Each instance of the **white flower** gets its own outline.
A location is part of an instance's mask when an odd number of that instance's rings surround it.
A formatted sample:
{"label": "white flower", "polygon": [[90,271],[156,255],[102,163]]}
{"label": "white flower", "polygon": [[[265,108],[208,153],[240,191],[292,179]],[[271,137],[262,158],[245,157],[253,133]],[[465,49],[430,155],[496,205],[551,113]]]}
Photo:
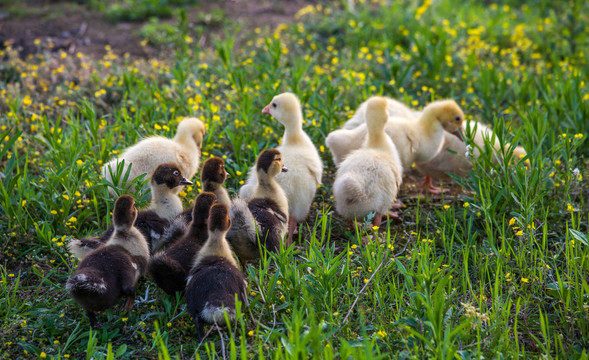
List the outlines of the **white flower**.
{"label": "white flower", "polygon": [[465,157],[467,158],[469,157],[471,148],[472,148],[471,145],[467,145],[466,148]]}
{"label": "white flower", "polygon": [[572,169],[574,170],[572,171],[574,176],[578,176],[580,174],[580,170],[578,168],[574,168],[576,169]]}

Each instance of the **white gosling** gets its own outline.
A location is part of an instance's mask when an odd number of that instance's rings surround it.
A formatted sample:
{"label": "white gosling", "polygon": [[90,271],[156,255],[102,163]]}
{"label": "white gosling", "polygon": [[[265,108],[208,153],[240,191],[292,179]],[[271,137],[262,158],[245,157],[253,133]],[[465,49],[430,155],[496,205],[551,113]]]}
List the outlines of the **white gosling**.
{"label": "white gosling", "polygon": [[[290,171],[277,175],[276,180],[284,190],[288,201],[288,212],[289,216],[287,245],[291,244],[298,223],[307,217],[314,199],[317,187],[322,182],[323,163],[316,148],[309,137],[302,129],[303,118],[299,100],[293,93],[284,93],[274,97],[270,103],[264,108],[262,112],[270,115],[284,125],[285,129],[281,144],[277,149],[282,154],[284,163]],[[256,172],[253,168],[249,173],[246,184],[240,190],[240,196],[246,198],[250,197],[256,182]]]}
{"label": "white gosling", "polygon": [[341,163],[337,171],[333,188],[336,211],[348,220],[360,219],[375,211],[373,225],[377,226],[381,225],[383,214],[387,213],[395,199],[402,181],[403,168],[396,148],[392,141],[384,132],[384,128],[388,119],[386,98],[374,97],[369,100],[366,109],[366,123],[368,131],[368,136],[362,148],[354,151]]}
{"label": "white gosling", "polygon": [[[458,105],[452,100],[442,100],[433,102],[427,106],[422,113],[412,113],[410,118],[396,116],[389,118],[385,126],[385,131],[392,140],[398,151],[404,170],[408,171],[413,163],[420,163],[429,161],[440,151],[443,144],[444,130],[448,131],[461,139],[460,131],[464,118],[464,114]],[[360,147],[366,137],[367,131],[366,123],[351,130],[342,129],[332,132],[325,141],[334,156],[334,162],[339,163],[352,151]],[[416,119],[415,115],[420,115]]]}
{"label": "white gosling", "polygon": [[[198,170],[201,153],[201,149],[205,131],[204,123],[200,120],[196,118],[185,118],[178,124],[177,133],[173,139],[166,138],[161,136],[153,136],[142,140],[136,144],[124,150],[120,157],[112,160],[102,167],[102,174],[105,179],[111,183],[113,183],[112,175],[116,173],[118,164],[124,160],[124,168],[123,175],[125,174],[130,164],[132,164],[128,179],[128,182],[143,174],[151,174],[159,164],[166,163],[175,163],[179,167],[181,172],[186,178],[191,179]],[[178,193],[181,188],[177,188]]]}

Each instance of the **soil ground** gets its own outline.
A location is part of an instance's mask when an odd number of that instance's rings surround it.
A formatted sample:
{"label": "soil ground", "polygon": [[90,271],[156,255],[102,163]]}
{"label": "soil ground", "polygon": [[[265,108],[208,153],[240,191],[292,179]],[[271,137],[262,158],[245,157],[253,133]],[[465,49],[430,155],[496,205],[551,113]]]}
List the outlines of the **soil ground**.
{"label": "soil ground", "polygon": [[[142,39],[138,34],[139,29],[148,21],[113,23],[101,12],[94,10],[88,5],[65,1],[54,1],[26,0],[22,2],[14,1],[9,5],[10,1],[0,0],[0,48],[7,41],[21,48],[23,57],[38,50],[34,39],[38,39],[45,43],[53,42],[55,50],[63,49],[71,53],[79,51],[85,54],[99,58],[106,53],[105,46],[109,45],[116,54],[128,53],[132,57],[150,57],[159,55],[159,49],[148,46],[141,46]],[[242,29],[267,26],[274,27],[281,23],[292,22],[297,11],[311,2],[302,0],[243,0],[203,1],[199,4],[186,8],[190,26],[199,20],[199,14],[207,14],[216,8],[223,10],[228,23],[243,25]],[[211,45],[211,39],[225,31],[224,27],[212,24],[197,41],[202,46]],[[166,19],[162,21],[174,23],[175,19]]]}

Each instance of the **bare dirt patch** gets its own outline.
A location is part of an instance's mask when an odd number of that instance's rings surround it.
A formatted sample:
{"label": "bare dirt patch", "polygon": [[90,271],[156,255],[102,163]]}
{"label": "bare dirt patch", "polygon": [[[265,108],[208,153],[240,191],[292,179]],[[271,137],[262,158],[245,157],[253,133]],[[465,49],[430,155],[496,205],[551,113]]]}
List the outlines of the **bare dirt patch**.
{"label": "bare dirt patch", "polygon": [[[116,54],[128,53],[132,57],[149,57],[162,55],[160,49],[149,46],[142,46],[139,31],[147,21],[114,23],[101,12],[92,10],[89,6],[71,2],[26,1],[17,13],[6,5],[0,5],[0,47],[4,47],[4,43],[8,42],[21,49],[21,54],[25,56],[37,52],[40,46],[34,43],[37,38],[44,44],[53,44],[53,51],[63,50],[72,53],[79,51],[87,55],[99,58],[106,54],[105,46],[109,45]],[[201,20],[203,14],[207,14],[216,9],[222,9],[226,18],[226,23],[232,26],[242,25],[244,29],[268,26],[272,28],[282,23],[292,22],[297,11],[311,2],[300,0],[261,1],[251,0],[232,0],[230,1],[206,1],[186,9],[189,26]],[[221,36],[228,27],[215,25],[207,27],[197,43],[202,46],[210,46],[213,38]],[[166,22],[175,23],[175,19],[167,19]]]}

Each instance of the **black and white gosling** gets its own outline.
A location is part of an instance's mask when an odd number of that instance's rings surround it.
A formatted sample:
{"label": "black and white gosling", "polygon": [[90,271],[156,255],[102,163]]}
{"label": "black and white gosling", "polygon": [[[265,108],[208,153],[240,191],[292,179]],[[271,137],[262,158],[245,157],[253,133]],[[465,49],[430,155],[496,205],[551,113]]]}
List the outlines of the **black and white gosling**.
{"label": "black and white gosling", "polygon": [[[162,246],[161,238],[172,219],[182,212],[182,204],[181,200],[177,194],[177,188],[184,185],[192,185],[192,182],[183,177],[178,167],[175,164],[167,163],[158,166],[152,175],[150,182],[152,194],[151,204],[148,209],[140,211],[134,226],[145,236],[152,253]],[[110,237],[114,231],[114,227],[112,224],[101,236],[89,238],[72,240],[68,246],[70,253],[81,259],[91,251],[103,245]]]}
{"label": "black and white gosling", "polygon": [[207,222],[209,217],[210,209],[216,200],[215,193],[205,192],[199,195],[196,199],[193,207],[192,220],[185,235],[180,239],[174,243],[164,251],[158,253],[151,258],[149,265],[149,273],[158,286],[168,294],[172,295],[177,292],[184,292],[186,285],[186,278],[193,264],[195,257],[208,238],[208,233]]}
{"label": "black and white gosling", "polygon": [[149,257],[149,247],[143,235],[133,225],[137,217],[137,211],[134,200],[130,195],[123,195],[116,201],[113,213],[114,232],[108,240],[105,245],[91,252],[82,260],[74,273],[67,281],[66,288],[72,298],[86,310],[92,327],[98,327],[96,313],[107,309],[115,305],[121,297],[126,297],[125,310],[130,310],[134,303],[135,286],[138,279],[146,270]]}
{"label": "black and white gosling", "polygon": [[227,206],[223,204],[215,204],[211,209],[208,225],[209,229],[208,239],[196,258],[187,280],[186,291],[186,298],[188,311],[194,319],[199,340],[202,336],[202,323],[225,325],[224,313],[227,313],[229,320],[233,321],[236,316],[235,296],[241,303],[246,303],[247,299],[246,293],[247,283],[244,275],[239,269],[225,236],[231,224]]}
{"label": "black and white gosling", "polygon": [[260,249],[258,245],[258,237],[263,247],[269,251],[277,252],[287,230],[288,210],[288,203],[285,193],[280,185],[275,180],[276,175],[288,171],[283,165],[281,153],[275,149],[269,149],[264,151],[259,155],[256,166],[257,182],[248,199],[235,198],[230,209],[230,214],[232,225],[227,235],[228,240],[244,267],[248,261],[260,258]]}

